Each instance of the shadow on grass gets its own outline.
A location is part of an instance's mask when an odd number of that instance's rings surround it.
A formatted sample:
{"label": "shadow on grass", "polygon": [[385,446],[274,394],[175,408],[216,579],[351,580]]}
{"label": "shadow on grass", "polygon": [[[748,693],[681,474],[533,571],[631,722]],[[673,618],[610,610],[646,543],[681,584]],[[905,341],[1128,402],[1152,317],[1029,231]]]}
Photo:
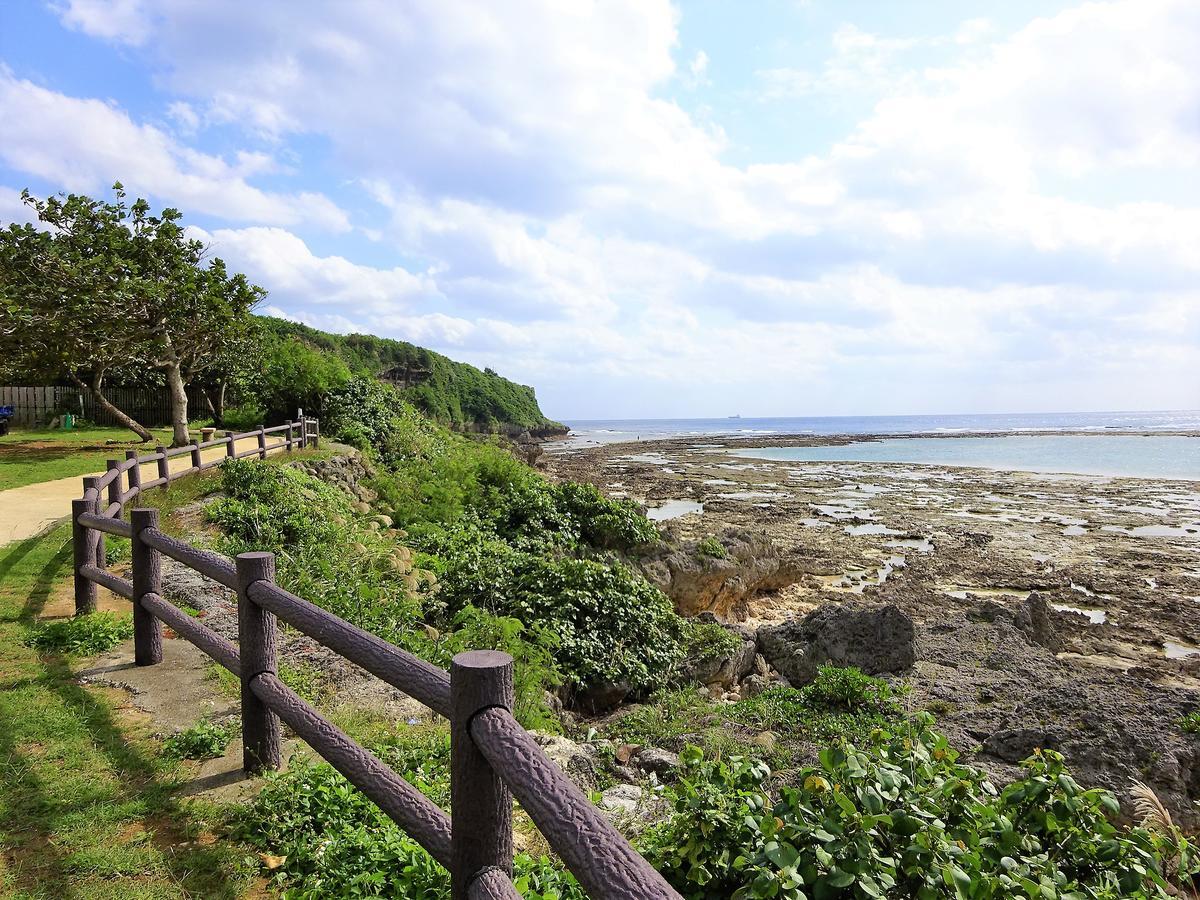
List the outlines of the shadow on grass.
{"label": "shadow on grass", "polygon": [[74,675],[64,658],[44,658],[47,685],[88,729],[93,743],[107,758],[124,787],[124,800],[139,799],[144,806],[146,824],[155,828],[163,840],[163,861],[175,882],[183,888],[186,896],[201,896],[209,898],[236,898],[240,893],[236,884],[230,882],[222,871],[227,855],[217,848],[201,846],[191,843],[195,836],[187,831],[188,815],[175,798],[179,783],[175,780],[162,780],[154,760],[129,740],[114,720],[111,709],[74,680]]}
{"label": "shadow on grass", "polygon": [[[36,897],[71,898],[80,896],[82,881],[105,876],[91,869],[86,858],[109,849],[102,842],[94,847],[65,844],[55,833],[60,822],[95,812],[96,822],[111,818],[110,824],[140,824],[155,833],[156,863],[181,895],[231,900],[241,895],[242,879],[234,865],[235,851],[218,843],[206,846],[195,842],[200,826],[175,795],[180,783],[152,749],[138,744],[124,733],[108,700],[78,683],[66,657],[37,655],[20,645],[37,615],[63,577],[70,576],[71,539],[60,530],[23,541],[0,552],[0,571],[11,578],[0,593],[6,627],[0,630],[0,666],[7,677],[4,691],[34,688],[20,708],[7,705],[0,721],[0,803],[6,814],[0,828],[3,833],[5,867],[14,887]],[[104,760],[96,777],[115,781],[114,792],[105,798],[63,795],[63,786],[54,783],[56,768],[48,768],[36,748],[58,755],[63,766],[70,767],[74,748],[91,746]],[[64,778],[87,778],[86,761],[75,760],[75,769],[64,772]],[[130,883],[130,896],[137,896],[136,880]],[[122,807],[116,818],[102,814]],[[63,719],[61,731],[48,724]],[[42,542],[63,540],[61,547]]]}

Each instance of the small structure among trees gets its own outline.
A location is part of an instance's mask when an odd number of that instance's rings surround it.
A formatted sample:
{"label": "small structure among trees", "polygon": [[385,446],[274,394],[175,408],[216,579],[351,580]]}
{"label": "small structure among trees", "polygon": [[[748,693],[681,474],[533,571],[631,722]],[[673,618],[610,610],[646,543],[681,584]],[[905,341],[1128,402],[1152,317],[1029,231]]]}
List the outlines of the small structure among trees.
{"label": "small structure among trees", "polygon": [[168,207],[155,216],[143,198],[127,205],[124,188],[117,182],[112,202],[73,194],[40,200],[24,190],[22,200],[36,212],[40,225],[13,224],[0,232],[0,373],[20,373],[53,380],[67,378],[117,420],[147,441],[151,432],[104,396],[105,381],[151,370],[160,374],[170,394],[174,444],[188,443],[188,382],[202,376],[218,387],[229,380],[221,371],[245,364],[245,357],[225,350],[236,346],[252,326],[251,310],[266,294],[240,274],[230,274],[221,258],[209,258],[204,242],[188,237],[178,210]]}

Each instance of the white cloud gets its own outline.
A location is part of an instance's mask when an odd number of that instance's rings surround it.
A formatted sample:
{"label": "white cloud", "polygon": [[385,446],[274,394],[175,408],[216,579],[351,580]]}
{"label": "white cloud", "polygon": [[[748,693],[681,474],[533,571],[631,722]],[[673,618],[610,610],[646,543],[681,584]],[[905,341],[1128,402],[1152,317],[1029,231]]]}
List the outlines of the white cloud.
{"label": "white cloud", "polygon": [[354,310],[357,315],[382,313],[403,308],[418,299],[437,297],[437,287],[429,276],[410,272],[403,268],[380,269],[353,263],[340,256],[317,257],[296,234],[280,228],[252,227],[239,229],[219,229],[210,233],[194,227],[191,232],[209,245],[212,254],[223,258],[237,270],[245,272],[252,281],[267,287],[275,300],[286,299],[299,305],[342,306]]}
{"label": "white cloud", "polygon": [[140,45],[145,41],[151,29],[149,18],[150,9],[143,0],[67,0],[53,4],[64,24],[93,36],[132,45]]}
{"label": "white cloud", "polygon": [[[1039,18],[1006,37],[984,19],[953,23],[934,36],[886,36],[849,24],[830,34],[830,59],[812,70],[780,67],[758,73],[768,95],[873,97],[872,111],[825,154],[794,154],[786,162],[731,164],[726,134],[662,97],[672,85],[704,89],[709,57],[699,50],[676,69],[678,12],[664,0],[614,0],[598,5],[519,0],[503,6],[423,0],[401,5],[245,3],[231,0],[163,0],[151,6],[93,0],[64,10],[71,25],[134,46],[156,66],[160,86],[179,95],[169,110],[184,135],[213,124],[242,129],[280,154],[203,155],[100,101],[66,98],[14,79],[0,80],[0,113],[37,121],[0,150],[14,168],[93,186],[129,162],[179,203],[257,225],[348,224],[323,196],[266,193],[250,183],[276,171],[296,137],[331,147],[330,167],[349,172],[379,213],[361,228],[373,249],[393,246],[406,266],[374,267],[315,253],[290,230],[259,227],[213,231],[219,250],[271,289],[274,308],[335,329],[368,328],[437,345],[539,385],[562,406],[594,384],[661,383],[644,402],[680,399],[672,411],[698,413],[741,392],[760,398],[759,412],[852,411],[1020,406],[1110,395],[1112,405],[1171,405],[1200,359],[1200,297],[1195,293],[1200,221],[1195,192],[1140,197],[1139,178],[1193,173],[1200,162],[1199,6],[1190,0],[1109,0]],[[767,408],[797,394],[805,386],[805,409]],[[1093,183],[1124,190],[1116,200],[1088,190]],[[1163,360],[1164,372],[1147,375],[1145,360]]]}
{"label": "white cloud", "polygon": [[265,191],[250,185],[249,178],[274,168],[274,162],[260,153],[241,153],[234,163],[179,143],[153,125],[139,124],[117,106],[98,100],[71,97],[18,78],[0,66],[0,119],[10,124],[0,145],[0,161],[17,170],[75,191],[101,191],[121,180],[132,193],[147,192],[187,211],[214,214],[224,218],[284,224],[307,223],[340,232],[350,227],[345,213],[324,195],[311,192],[284,194]]}

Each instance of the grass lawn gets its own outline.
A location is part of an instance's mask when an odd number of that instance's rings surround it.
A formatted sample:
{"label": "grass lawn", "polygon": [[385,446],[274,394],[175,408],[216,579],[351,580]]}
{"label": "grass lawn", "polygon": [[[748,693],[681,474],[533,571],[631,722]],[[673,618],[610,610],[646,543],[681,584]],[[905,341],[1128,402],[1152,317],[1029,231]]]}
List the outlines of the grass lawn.
{"label": "grass lawn", "polygon": [[180,764],[162,757],[151,724],[121,710],[127,701],[120,691],[82,686],[73,680],[69,659],[39,654],[23,644],[46,601],[69,588],[71,553],[69,528],[60,526],[46,534],[0,548],[0,895],[9,898],[233,898],[262,895],[243,847],[215,839],[213,828],[221,815],[216,808],[175,799],[171,792],[181,776]]}
{"label": "grass lawn", "polygon": [[[15,430],[0,438],[0,490],[67,477],[103,471],[108,459],[124,459],[126,449],[137,449],[142,452],[152,452],[154,444],[138,442],[137,436],[125,428],[84,428],[70,431],[54,430]],[[170,428],[152,429],[157,441],[169,445],[171,434]]]}

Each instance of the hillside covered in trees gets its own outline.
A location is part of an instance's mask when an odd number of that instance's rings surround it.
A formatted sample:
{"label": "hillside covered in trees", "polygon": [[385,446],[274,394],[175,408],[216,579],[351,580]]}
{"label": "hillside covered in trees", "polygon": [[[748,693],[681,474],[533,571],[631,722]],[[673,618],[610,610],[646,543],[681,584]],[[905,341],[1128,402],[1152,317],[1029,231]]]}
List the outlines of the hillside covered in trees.
{"label": "hillside covered in trees", "polygon": [[460,430],[484,431],[525,430],[544,434],[566,431],[560,424],[547,418],[540,409],[533,388],[513,382],[488,369],[483,370],[407,342],[363,334],[336,335],[286,320],[257,317],[260,327],[277,340],[296,342],[344,362],[352,375],[377,377],[396,386],[404,398],[431,418]]}

